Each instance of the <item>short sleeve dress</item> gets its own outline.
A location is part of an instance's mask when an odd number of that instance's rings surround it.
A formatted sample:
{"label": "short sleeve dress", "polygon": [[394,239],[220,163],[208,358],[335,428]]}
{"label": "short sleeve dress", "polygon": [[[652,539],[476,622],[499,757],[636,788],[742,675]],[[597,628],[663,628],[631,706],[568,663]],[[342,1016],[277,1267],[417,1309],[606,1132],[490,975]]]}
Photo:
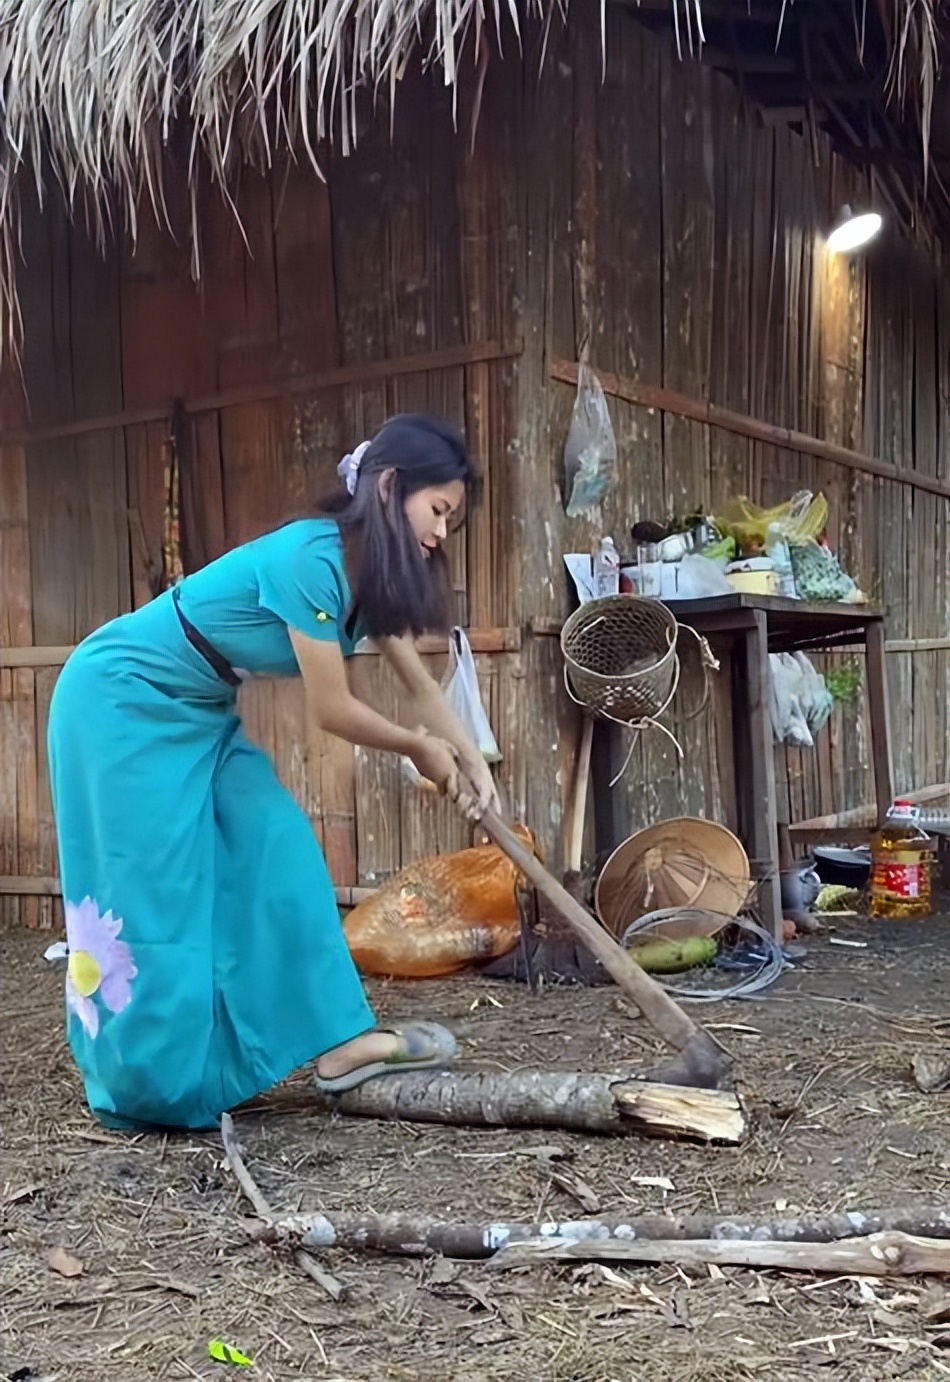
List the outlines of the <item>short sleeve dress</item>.
{"label": "short sleeve dress", "polygon": [[288,630],[337,641],[347,657],[361,634],[354,626],[339,531],[333,520],[311,519],[290,524],[227,554],[142,608],[96,630],[69,658],[54,689],[49,718],[49,762],[67,925],[66,1029],[92,1111],[109,1127],[214,1127],[222,1112],[277,1083],[292,1070],[376,1025],[344,940],[331,882],[309,820],[280,782],[268,757],[245,737],[235,708],[236,691],[186,637],[180,613],[241,676],[299,676]]}

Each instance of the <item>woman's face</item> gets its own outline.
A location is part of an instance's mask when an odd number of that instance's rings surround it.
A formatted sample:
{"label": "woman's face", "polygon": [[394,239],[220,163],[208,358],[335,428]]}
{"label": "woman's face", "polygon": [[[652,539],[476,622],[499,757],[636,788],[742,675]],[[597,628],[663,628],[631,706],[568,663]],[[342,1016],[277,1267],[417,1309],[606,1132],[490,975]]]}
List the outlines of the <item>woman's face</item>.
{"label": "woman's face", "polygon": [[404,509],[414,535],[426,557],[439,548],[456,525],[465,496],[465,486],[461,480],[453,480],[441,485],[417,490],[404,501]]}

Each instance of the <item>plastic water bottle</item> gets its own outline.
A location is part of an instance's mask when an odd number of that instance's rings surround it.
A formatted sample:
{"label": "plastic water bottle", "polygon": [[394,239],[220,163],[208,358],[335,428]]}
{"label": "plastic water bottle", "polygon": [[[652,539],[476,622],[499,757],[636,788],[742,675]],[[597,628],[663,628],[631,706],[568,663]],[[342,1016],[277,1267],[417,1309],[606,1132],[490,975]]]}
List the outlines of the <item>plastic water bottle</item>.
{"label": "plastic water bottle", "polygon": [[767,526],[765,550],[773,565],[777,580],[777,593],[783,597],[793,599],[798,598],[788,544],[778,524],[772,523]]}
{"label": "plastic water bottle", "polygon": [[619,594],[620,586],[620,557],[612,539],[605,536],[601,541],[594,556],[593,567],[593,581],[596,598],[601,598]]}

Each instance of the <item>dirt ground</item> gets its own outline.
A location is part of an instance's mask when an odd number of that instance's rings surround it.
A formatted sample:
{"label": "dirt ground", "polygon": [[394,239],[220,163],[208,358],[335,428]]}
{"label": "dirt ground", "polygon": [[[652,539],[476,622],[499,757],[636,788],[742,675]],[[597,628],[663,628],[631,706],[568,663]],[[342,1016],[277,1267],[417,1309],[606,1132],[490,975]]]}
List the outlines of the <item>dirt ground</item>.
{"label": "dirt ground", "polygon": [[[0,1377],[85,1382],[176,1378],[335,1379],[339,1382],[485,1382],[522,1377],[548,1382],[742,1382],[746,1379],[942,1379],[950,1376],[948,1336],[927,1320],[936,1284],[910,1279],[874,1283],[728,1268],[720,1275],[671,1269],[539,1264],[502,1273],[484,1264],[329,1254],[324,1263],[349,1289],[336,1305],[285,1256],[252,1240],[245,1224],[249,1209],[225,1164],[216,1134],[125,1137],[105,1131],[89,1117],[62,1033],[62,971],[41,959],[49,934],[2,935],[2,1233],[0,1237]],[[839,935],[868,942],[865,949],[832,946],[829,931],[806,940],[806,957],[761,999],[694,1009],[735,1052],[738,1086],[749,1110],[751,1134],[738,1149],[578,1135],[554,1130],[508,1132],[377,1123],[327,1115],[311,1100],[303,1073],[235,1122],[249,1168],[276,1210],[395,1210],[469,1221],[583,1216],[584,1211],[552,1177],[552,1162],[532,1150],[557,1145],[607,1213],[722,1211],[781,1217],[797,1212],[946,1204],[950,1170],[950,1094],[920,1094],[910,1075],[915,1051],[950,1048],[947,995],[949,919],[920,923],[839,922]],[[370,986],[381,1016],[433,1014],[454,1027],[466,1062],[502,1069],[523,1065],[608,1071],[641,1066],[659,1051],[644,1023],[614,989],[528,991],[466,976],[449,982]],[[244,1372],[208,1358],[210,1340],[223,1339],[255,1360]],[[52,1250],[63,1249],[82,1264],[69,1278],[49,1269]],[[675,1189],[640,1182],[666,1176]]]}

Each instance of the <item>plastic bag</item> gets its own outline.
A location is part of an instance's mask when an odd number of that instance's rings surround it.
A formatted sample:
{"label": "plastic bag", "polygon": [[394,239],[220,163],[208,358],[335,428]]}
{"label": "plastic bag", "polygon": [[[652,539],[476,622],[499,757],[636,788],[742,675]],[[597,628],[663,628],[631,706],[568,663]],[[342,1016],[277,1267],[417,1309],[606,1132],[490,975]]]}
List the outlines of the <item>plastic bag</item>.
{"label": "plastic bag", "polygon": [[800,747],[814,747],[814,742],[801,699],[804,687],[802,669],[792,654],[783,653],[769,655],[770,673],[770,690],[769,707],[774,741]]}
{"label": "plastic bag", "polygon": [[582,360],[578,368],[578,390],[564,453],[566,513],[571,518],[594,514],[611,484],[617,459],[617,446],[606,400],[602,387],[588,364]]}
{"label": "plastic bag", "polygon": [[864,604],[866,599],[853,580],[841,567],[837,559],[830,549],[814,541],[792,543],[789,549],[796,590],[801,599],[816,601],[833,601],[857,604]]}
{"label": "plastic bag", "polygon": [[[449,659],[442,681],[442,689],[446,700],[472,741],[477,747],[487,763],[493,764],[501,761],[502,757],[486,713],[481,702],[475,661],[470,644],[464,631],[459,626],[451,630]],[[412,761],[403,757],[402,768],[406,780],[416,787],[424,782]]]}
{"label": "plastic bag", "polygon": [[[448,855],[425,858],[407,867],[349,914],[344,923],[344,934],[353,959],[362,974],[396,978],[420,978],[452,974],[475,962],[502,956],[512,949],[521,935],[516,892],[519,876],[516,867],[495,844],[486,844]],[[521,841],[534,850],[534,840],[525,827],[514,827]]]}
{"label": "plastic bag", "polygon": [[698,599],[734,593],[734,589],[725,576],[726,559],[714,559],[694,554],[686,554],[679,564],[677,591],[677,599]]}
{"label": "plastic bag", "polygon": [[822,676],[804,653],[770,655],[771,688],[770,693],[770,713],[775,741],[802,747],[814,747],[814,737],[827,722],[833,706],[833,699]]}
{"label": "plastic bag", "polygon": [[797,652],[791,655],[799,667],[802,678],[799,699],[810,730],[815,734],[824,726],[830,715],[834,703],[823,676],[804,653]]}
{"label": "plastic bag", "polygon": [[810,491],[804,490],[796,493],[790,500],[766,510],[741,496],[727,503],[714,518],[718,530],[733,537],[744,553],[765,549],[769,525],[775,525],[780,536],[790,543],[814,540],[824,531],[828,515],[828,503],[823,495],[814,496]]}
{"label": "plastic bag", "polygon": [[501,755],[486,713],[481,702],[476,665],[470,644],[465,633],[459,626],[451,632],[449,661],[443,681],[445,698],[486,761],[492,764],[501,761]]}

